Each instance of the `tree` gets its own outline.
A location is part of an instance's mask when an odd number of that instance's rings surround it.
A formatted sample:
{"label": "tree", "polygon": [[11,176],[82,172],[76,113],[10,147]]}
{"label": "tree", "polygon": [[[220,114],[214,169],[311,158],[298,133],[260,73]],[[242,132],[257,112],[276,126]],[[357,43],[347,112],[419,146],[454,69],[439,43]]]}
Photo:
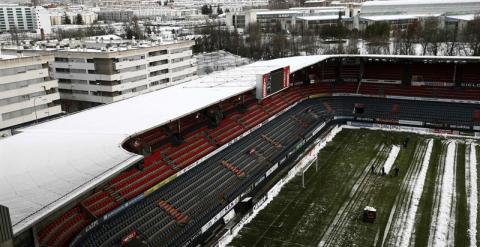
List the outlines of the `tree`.
{"label": "tree", "polygon": [[12,42],[14,42],[17,46],[20,45],[19,38],[19,32],[17,27],[16,25],[14,26],[13,27],[9,29],[9,31],[11,38]]}
{"label": "tree", "polygon": [[406,29],[398,28],[394,30],[393,40],[394,48],[394,54],[407,55],[415,55],[414,44],[416,42],[419,35],[420,25],[417,21],[412,23],[408,24]]}
{"label": "tree", "polygon": [[65,24],[68,25],[72,24],[72,22],[69,16],[65,13],[64,17],[65,19]]}
{"label": "tree", "polygon": [[376,22],[373,24],[366,27],[364,34],[364,38],[368,41],[374,43],[383,43],[387,42],[390,36],[390,27],[388,23],[384,22]]}
{"label": "tree", "polygon": [[477,17],[473,20],[468,22],[462,34],[464,40],[468,49],[469,50],[471,55],[476,56],[480,56],[480,17]]}
{"label": "tree", "polygon": [[270,59],[273,58],[278,58],[287,56],[287,51],[288,42],[285,36],[286,35],[284,35],[280,33],[277,33],[273,35],[271,43],[271,53],[269,57],[266,57]]}
{"label": "tree", "polygon": [[152,28],[151,30],[150,26],[148,26],[145,28],[145,32],[148,36],[149,35],[152,33]]}
{"label": "tree", "polygon": [[424,21],[424,24],[419,26],[418,37],[418,41],[422,48],[422,55],[426,55],[428,54],[433,55],[437,55],[439,49],[440,43],[440,31],[438,18],[429,18]]}
{"label": "tree", "polygon": [[82,25],[84,24],[83,19],[81,14],[77,14],[75,19],[76,19],[75,21],[77,25]]}
{"label": "tree", "polygon": [[360,51],[358,47],[358,37],[355,37],[353,36],[349,38],[347,47],[345,49],[345,53],[350,54],[360,54]]}
{"label": "tree", "polygon": [[209,8],[207,4],[204,4],[201,8],[201,14],[205,15],[209,15]]}
{"label": "tree", "polygon": [[363,34],[365,40],[368,42],[366,46],[367,52],[370,54],[390,54],[389,44],[390,30],[390,25],[385,22],[375,22],[374,24],[367,26]]}
{"label": "tree", "polygon": [[208,14],[211,15],[212,15],[213,11],[213,9],[211,5],[209,5],[208,10]]}
{"label": "tree", "polygon": [[337,23],[337,24],[329,26],[322,27],[320,30],[320,35],[323,37],[321,38],[336,39],[343,39],[347,37],[349,30],[340,23]]}
{"label": "tree", "polygon": [[219,5],[217,8],[217,14],[219,15],[223,14],[223,12],[222,7],[221,9]]}
{"label": "tree", "polygon": [[459,47],[458,46],[458,23],[457,23],[452,27],[443,29],[444,36],[444,40],[446,44],[446,54],[444,55],[452,56],[456,55]]}
{"label": "tree", "polygon": [[144,35],[138,23],[138,18],[137,16],[133,16],[132,21],[128,23],[124,23],[124,31],[125,37],[128,39],[132,39],[134,36],[137,40],[145,38],[144,37]]}

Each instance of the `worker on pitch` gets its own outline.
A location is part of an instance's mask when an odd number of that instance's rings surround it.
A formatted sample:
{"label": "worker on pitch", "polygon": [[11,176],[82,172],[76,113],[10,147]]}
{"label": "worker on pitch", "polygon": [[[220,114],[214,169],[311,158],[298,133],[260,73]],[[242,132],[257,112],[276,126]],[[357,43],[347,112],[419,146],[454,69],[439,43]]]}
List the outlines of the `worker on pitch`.
{"label": "worker on pitch", "polygon": [[396,178],[399,174],[399,170],[400,170],[398,166],[397,165],[394,169],[394,175]]}

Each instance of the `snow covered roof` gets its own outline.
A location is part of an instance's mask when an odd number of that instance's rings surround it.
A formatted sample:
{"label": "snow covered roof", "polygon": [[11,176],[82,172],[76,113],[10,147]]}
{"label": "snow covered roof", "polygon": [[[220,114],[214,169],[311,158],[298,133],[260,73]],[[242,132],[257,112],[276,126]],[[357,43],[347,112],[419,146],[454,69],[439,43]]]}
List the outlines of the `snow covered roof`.
{"label": "snow covered roof", "polygon": [[445,16],[450,19],[456,20],[471,21],[475,19],[476,15],[472,14],[468,14],[464,15],[455,15]]}
{"label": "snow covered roof", "polygon": [[297,19],[302,20],[309,21],[332,20],[338,20],[339,18],[339,16],[337,15],[321,15],[319,16],[307,16],[297,17]]}
{"label": "snow covered roof", "polygon": [[428,17],[424,15],[373,15],[371,16],[361,16],[361,19],[375,21],[383,21],[400,20],[415,19]]}
{"label": "snow covered roof", "polygon": [[16,58],[18,57],[15,55],[14,55],[0,54],[0,60],[4,60]]}
{"label": "snow covered roof", "polygon": [[377,0],[373,1],[368,1],[364,2],[362,6],[385,6],[402,5],[400,6],[407,5],[415,5],[426,4],[430,5],[443,4],[453,4],[472,3],[476,3],[480,2],[480,0],[386,0],[388,1],[382,0]]}
{"label": "snow covered roof", "polygon": [[297,14],[301,14],[303,13],[299,11],[289,10],[283,10],[285,11],[279,10],[273,10],[271,11],[266,11],[256,12],[257,15],[280,15]]}
{"label": "snow covered roof", "polygon": [[290,65],[293,72],[327,58],[326,56],[308,56],[287,58],[258,62],[231,70],[213,73],[189,82],[114,103],[101,106],[37,125],[21,129],[19,134],[0,140],[0,204],[9,207],[15,234],[19,233],[55,210],[116,174],[143,157],[128,152],[120,146],[128,137],[151,129],[200,110],[208,106],[255,88],[257,74],[263,74],[275,69]]}

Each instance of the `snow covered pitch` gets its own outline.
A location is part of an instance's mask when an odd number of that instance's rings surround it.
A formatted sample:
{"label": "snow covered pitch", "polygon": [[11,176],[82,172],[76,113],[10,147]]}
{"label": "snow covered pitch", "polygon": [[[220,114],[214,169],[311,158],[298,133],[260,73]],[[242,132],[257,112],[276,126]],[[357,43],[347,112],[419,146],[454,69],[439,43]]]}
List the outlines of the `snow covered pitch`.
{"label": "snow covered pitch", "polygon": [[[279,194],[247,224],[242,228],[238,234],[228,245],[233,246],[476,246],[478,235],[478,189],[477,155],[480,150],[479,142],[474,139],[447,137],[400,132],[388,132],[380,130],[344,129],[319,153],[319,168],[316,172],[314,165],[305,174],[305,188],[302,188],[301,177],[295,178],[283,187]],[[374,223],[367,223],[362,221],[363,210],[367,205],[376,209],[377,217]]]}

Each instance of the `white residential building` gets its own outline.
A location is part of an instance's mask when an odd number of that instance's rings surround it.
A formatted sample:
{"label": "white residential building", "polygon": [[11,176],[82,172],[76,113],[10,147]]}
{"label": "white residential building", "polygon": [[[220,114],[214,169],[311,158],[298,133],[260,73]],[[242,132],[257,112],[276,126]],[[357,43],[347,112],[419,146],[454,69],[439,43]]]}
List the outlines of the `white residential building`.
{"label": "white residential building", "polygon": [[30,51],[37,53],[53,52],[56,60],[51,64],[52,76],[58,80],[61,99],[64,110],[71,112],[106,103],[110,103],[177,84],[185,81],[196,75],[197,70],[195,60],[192,56],[193,41],[181,41],[162,44],[158,42],[128,42],[112,37],[105,36],[100,38],[69,45],[63,48],[59,47],[52,49],[38,47]]}
{"label": "white residential building", "polygon": [[66,18],[67,17],[69,18],[72,24],[79,24],[75,22],[78,20],[77,19],[77,15],[80,15],[82,18],[83,25],[91,25],[96,22],[98,18],[98,14],[92,11],[68,11],[64,9],[56,9],[50,11],[50,16],[51,24],[54,25],[60,25],[65,24]]}
{"label": "white residential building", "polygon": [[0,33],[7,32],[16,28],[18,32],[35,32],[38,34],[42,33],[47,34],[51,33],[51,28],[50,17],[48,11],[42,7],[23,6],[14,4],[5,4],[0,6]]}
{"label": "white residential building", "polygon": [[285,30],[289,30],[297,25],[297,23],[301,23],[306,27],[313,27],[336,24],[341,15],[342,18],[348,18],[357,13],[347,6],[335,6],[333,7],[301,7],[291,8],[286,10],[253,9],[240,12],[231,12],[226,14],[226,25],[230,28],[238,28],[242,29],[247,28],[251,24],[256,23],[264,30],[275,30],[278,24]]}
{"label": "white residential building", "polygon": [[242,6],[246,8],[266,7],[270,1],[266,0],[175,0],[173,4],[177,7],[200,7],[206,4],[206,5],[219,6]]}
{"label": "white residential building", "polygon": [[29,122],[40,120],[40,119],[56,115],[61,113],[61,107],[58,101],[60,97],[58,90],[58,82],[50,77],[48,63],[54,60],[53,55],[22,56],[0,55],[0,130]]}

